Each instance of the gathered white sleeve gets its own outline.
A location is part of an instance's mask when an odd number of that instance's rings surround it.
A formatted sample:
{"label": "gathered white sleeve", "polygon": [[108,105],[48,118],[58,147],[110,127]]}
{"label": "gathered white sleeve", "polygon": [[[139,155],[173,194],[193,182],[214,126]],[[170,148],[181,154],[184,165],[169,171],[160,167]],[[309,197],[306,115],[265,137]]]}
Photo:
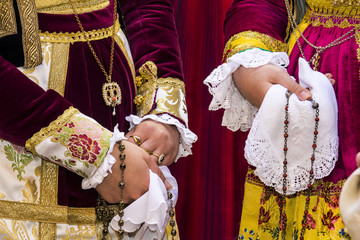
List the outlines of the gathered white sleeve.
{"label": "gathered white sleeve", "polygon": [[222,125],[233,131],[241,130],[242,131],[246,131],[250,129],[254,118],[258,110],[242,96],[235,86],[232,75],[240,66],[244,66],[246,68],[254,68],[262,66],[269,63],[284,67],[288,66],[289,62],[288,55],[284,52],[271,52],[257,48],[253,48],[236,54],[229,58],[226,63],[224,63],[213,70],[211,74],[204,80],[204,84],[208,87],[209,91],[213,98],[208,109],[214,111],[221,108],[225,109],[222,122]]}
{"label": "gathered white sleeve", "polygon": [[124,132],[120,132],[118,129],[118,125],[116,125],[114,129],[113,135],[110,139],[110,146],[105,158],[101,165],[91,177],[83,179],[82,183],[82,187],[83,189],[87,189],[94,188],[102,182],[104,178],[108,175],[108,172],[112,173],[111,169],[116,160],[111,154],[113,150],[114,146],[118,141],[126,139],[124,135]]}
{"label": "gathered white sleeve", "polygon": [[130,123],[130,127],[129,130],[130,130],[143,121],[147,119],[150,119],[163,123],[176,126],[176,127],[180,134],[180,140],[179,151],[177,156],[175,162],[181,157],[185,157],[191,154],[192,154],[191,147],[192,149],[192,144],[197,141],[197,137],[192,131],[187,128],[177,119],[167,114],[163,114],[159,115],[149,114],[141,118],[135,115],[131,115],[126,117],[126,120]]}

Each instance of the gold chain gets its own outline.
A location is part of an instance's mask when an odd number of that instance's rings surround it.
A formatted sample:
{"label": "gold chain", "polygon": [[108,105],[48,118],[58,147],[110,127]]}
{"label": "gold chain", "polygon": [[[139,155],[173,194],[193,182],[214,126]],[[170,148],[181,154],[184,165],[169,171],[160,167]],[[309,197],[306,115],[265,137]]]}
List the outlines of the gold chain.
{"label": "gold chain", "polygon": [[122,94],[121,96],[121,91],[120,87],[117,82],[112,82],[111,79],[113,68],[114,56],[115,40],[114,38],[116,34],[115,29],[115,25],[117,17],[117,0],[114,0],[113,24],[112,30],[111,43],[111,48],[109,68],[109,73],[107,73],[91,44],[89,37],[85,31],[83,26],[80,20],[77,12],[73,4],[72,0],[69,0],[70,5],[74,13],[76,20],[85,39],[98,65],[105,76],[107,83],[104,84],[102,88],[102,94],[106,105],[113,107],[113,114],[115,117],[116,111],[115,107],[121,104]]}
{"label": "gold chain", "polygon": [[[303,58],[307,61],[304,52],[300,43],[299,38],[297,34],[297,30],[300,34],[300,35],[308,45],[315,49],[316,53],[312,56],[308,62],[309,62],[314,66],[314,70],[317,70],[318,65],[318,61],[320,57],[320,54],[325,51],[325,50],[337,45],[341,44],[346,41],[354,37],[358,28],[357,26],[350,30],[345,34],[336,39],[327,45],[323,47],[321,46],[317,46],[313,44],[303,35],[295,21],[292,13],[290,9],[290,5],[288,0],[284,0],[289,19],[290,25],[294,33],[298,47]],[[349,36],[348,35],[353,32],[355,32]]]}
{"label": "gold chain", "polygon": [[113,22],[113,26],[112,31],[113,33],[111,37],[112,38],[111,49],[110,62],[109,73],[107,73],[104,67],[100,61],[93,48],[91,44],[87,34],[83,27],[83,26],[80,20],[77,12],[73,4],[72,0],[69,0],[70,5],[74,13],[77,22],[92,53],[97,63],[101,69],[105,76],[107,81],[110,83],[111,82],[111,78],[113,65],[114,49],[115,41],[114,37],[116,33],[115,32],[115,25],[116,19],[117,13],[116,15],[117,0],[114,0],[114,7]]}

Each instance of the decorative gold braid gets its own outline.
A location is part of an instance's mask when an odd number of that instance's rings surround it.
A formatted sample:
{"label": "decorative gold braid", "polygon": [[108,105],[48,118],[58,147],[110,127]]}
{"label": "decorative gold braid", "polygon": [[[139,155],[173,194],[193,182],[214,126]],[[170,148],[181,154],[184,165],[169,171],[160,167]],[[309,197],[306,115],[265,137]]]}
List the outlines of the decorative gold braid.
{"label": "decorative gold braid", "polygon": [[[44,32],[40,32],[41,40],[42,42],[61,43],[87,42],[85,35],[88,36],[89,41],[92,41],[104,39],[112,36],[113,35],[112,31],[113,27],[113,25],[107,28],[103,28],[89,31],[85,31],[83,34],[81,31],[75,32],[67,32],[63,33],[61,32],[59,33],[55,32],[49,33],[48,31]],[[119,21],[115,21],[115,32],[119,31],[120,27]]]}
{"label": "decorative gold braid", "polygon": [[[62,0],[35,0],[36,5],[38,9],[38,12],[42,13],[57,14],[72,14],[73,12],[69,3],[67,3]],[[79,13],[83,13],[90,12],[102,9],[108,6],[110,2],[108,1],[110,0],[83,0],[81,1],[76,1],[74,4]]]}
{"label": "decorative gold braid", "polygon": [[[46,223],[60,223],[72,225],[78,225],[95,224],[96,218],[95,212],[95,208],[76,208],[64,206],[56,205],[42,205],[30,203],[16,202],[8,201],[4,201],[0,200],[0,217],[5,218],[18,220],[39,222]],[[117,206],[113,206],[113,210],[117,209]]]}
{"label": "decorative gold braid", "polygon": [[18,33],[17,32],[16,21],[15,14],[12,2],[12,0],[2,0],[0,3],[0,37],[2,37],[14,34]]}
{"label": "decorative gold braid", "polygon": [[66,81],[68,64],[69,52],[69,43],[55,43],[57,44],[52,44],[52,52],[49,76],[48,89],[52,89],[54,90],[63,96],[64,94]]}
{"label": "decorative gold braid", "polygon": [[167,86],[165,87],[170,86],[172,87],[181,89],[181,90],[185,95],[185,83],[181,80],[176,78],[168,77],[166,78],[159,78],[158,81],[158,87]]}
{"label": "decorative gold braid", "polygon": [[26,141],[26,146],[25,144],[26,149],[36,155],[36,151],[35,148],[36,146],[47,138],[51,136],[60,128],[64,125],[75,115],[79,113],[79,112],[80,111],[75,108],[71,107],[69,109],[65,110],[63,114],[58,117],[57,119],[50,123],[50,125],[41,129],[40,131],[34,134],[31,138]]}
{"label": "decorative gold braid", "polygon": [[37,12],[35,2],[34,0],[16,0],[18,5],[22,28],[22,37],[24,53],[24,61],[25,59],[24,67],[34,67],[42,63],[42,54],[39,34],[39,30]]}
{"label": "decorative gold braid", "polygon": [[[360,13],[359,1],[351,0],[309,0],[311,1],[307,1],[309,8],[316,12],[320,13],[329,14],[348,16],[352,16],[359,15]],[[353,3],[357,2],[357,4]]]}
{"label": "decorative gold braid", "polygon": [[[235,54],[241,51],[253,48],[263,48],[272,52],[278,51],[287,52],[288,47],[287,44],[280,41],[266,34],[261,33],[253,31],[246,31],[234,35],[228,40],[225,46],[223,56],[223,61],[229,58]],[[244,41],[241,40],[243,37]]]}

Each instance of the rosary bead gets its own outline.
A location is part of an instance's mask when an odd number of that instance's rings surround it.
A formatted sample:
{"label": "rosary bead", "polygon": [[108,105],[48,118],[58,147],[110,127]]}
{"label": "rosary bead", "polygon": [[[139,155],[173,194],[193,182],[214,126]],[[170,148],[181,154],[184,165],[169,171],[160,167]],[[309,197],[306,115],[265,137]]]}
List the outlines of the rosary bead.
{"label": "rosary bead", "polygon": [[289,124],[289,121],[287,120],[284,121],[285,124]]}
{"label": "rosary bead", "polygon": [[171,234],[172,236],[176,236],[176,232],[177,234],[176,230],[172,229],[174,230],[171,230]]}
{"label": "rosary bead", "polygon": [[170,220],[170,226],[174,227],[175,225],[175,221],[174,220]]}
{"label": "rosary bead", "polygon": [[288,138],[288,134],[285,133],[284,136],[286,138]]}
{"label": "rosary bead", "polygon": [[125,170],[126,166],[126,164],[125,163],[121,163],[120,168],[121,170]]}
{"label": "rosary bead", "polygon": [[320,120],[317,116],[315,119],[316,123],[317,122]]}

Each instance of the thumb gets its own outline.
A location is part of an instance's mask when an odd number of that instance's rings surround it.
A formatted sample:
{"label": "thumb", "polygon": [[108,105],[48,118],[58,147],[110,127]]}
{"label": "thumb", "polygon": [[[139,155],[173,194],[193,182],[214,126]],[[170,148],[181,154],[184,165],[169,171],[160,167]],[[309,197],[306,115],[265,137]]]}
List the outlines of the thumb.
{"label": "thumb", "polygon": [[290,77],[286,78],[279,82],[281,85],[288,89],[291,93],[295,94],[298,98],[298,99],[302,101],[310,99],[312,96],[311,92],[307,89],[303,87],[296,82],[289,76]]}

